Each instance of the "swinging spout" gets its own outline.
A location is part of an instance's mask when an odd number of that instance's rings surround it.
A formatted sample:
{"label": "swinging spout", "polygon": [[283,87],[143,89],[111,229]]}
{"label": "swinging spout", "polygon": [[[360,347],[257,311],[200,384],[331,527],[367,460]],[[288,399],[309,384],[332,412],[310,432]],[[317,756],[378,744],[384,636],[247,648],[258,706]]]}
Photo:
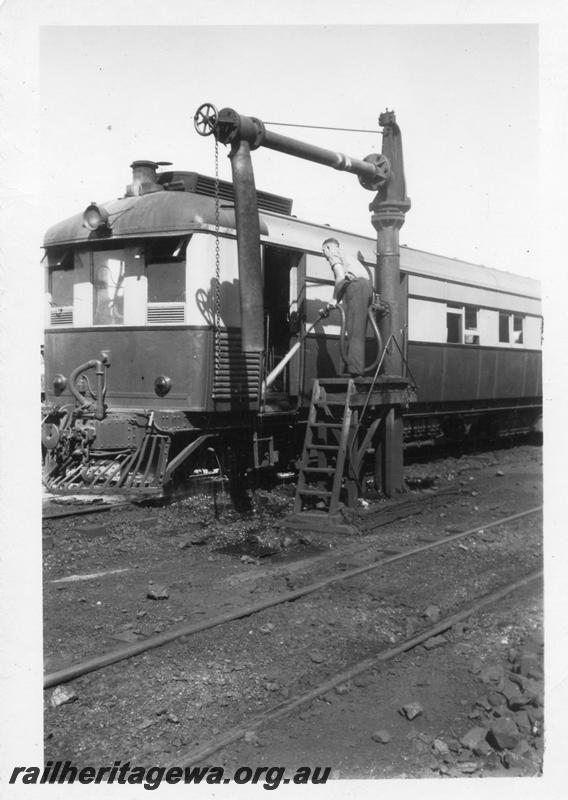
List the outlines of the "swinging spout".
{"label": "swinging spout", "polygon": [[238,142],[247,141],[251,150],[263,147],[357,175],[362,186],[371,191],[376,191],[387,184],[391,176],[391,169],[389,161],[383,154],[372,153],[363,159],[358,159],[339,152],[329,150],[267,130],[264,123],[260,119],[238,114],[233,108],[224,108],[219,111],[211,104],[202,104],[194,115],[194,122],[197,132],[204,136],[214,134],[217,141],[234,146]]}
{"label": "swinging spout", "polygon": [[194,116],[194,124],[198,133],[203,136],[213,135],[218,142],[231,145],[230,157],[233,176],[239,270],[239,288],[242,330],[242,348],[244,352],[264,352],[264,331],[263,286],[260,253],[260,232],[253,171],[250,152],[261,146],[357,175],[362,186],[369,190],[376,191],[387,185],[392,177],[389,159],[383,154],[371,154],[361,160],[266,130],[264,123],[259,119],[238,114],[234,109],[224,108],[219,111],[210,103],[205,103],[198,108]]}

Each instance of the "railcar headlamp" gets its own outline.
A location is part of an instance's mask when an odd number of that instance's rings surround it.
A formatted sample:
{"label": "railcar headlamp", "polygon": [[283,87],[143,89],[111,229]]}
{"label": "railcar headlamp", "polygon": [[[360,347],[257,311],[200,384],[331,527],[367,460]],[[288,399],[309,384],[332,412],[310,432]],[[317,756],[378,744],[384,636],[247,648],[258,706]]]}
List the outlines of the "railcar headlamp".
{"label": "railcar headlamp", "polygon": [[168,376],[161,375],[156,378],[154,382],[154,390],[156,394],[160,397],[164,396],[170,391],[172,384],[171,380]]}
{"label": "railcar headlamp", "polygon": [[53,386],[55,394],[59,395],[64,391],[67,385],[67,380],[65,376],[61,374],[56,374],[53,379]]}
{"label": "railcar headlamp", "polygon": [[100,229],[109,227],[108,221],[109,215],[107,211],[93,202],[87,207],[83,213],[83,226],[92,232]]}

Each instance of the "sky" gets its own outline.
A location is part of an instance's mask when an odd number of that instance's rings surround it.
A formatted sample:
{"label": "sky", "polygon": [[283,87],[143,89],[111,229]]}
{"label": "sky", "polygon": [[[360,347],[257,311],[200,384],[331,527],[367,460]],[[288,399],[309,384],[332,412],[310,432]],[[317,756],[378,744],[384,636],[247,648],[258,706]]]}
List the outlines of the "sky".
{"label": "sky", "polygon": [[[205,101],[271,122],[369,130],[365,133],[281,127],[267,124],[268,129],[359,158],[381,149],[378,116],[385,108],[394,109],[402,133],[407,189],[412,202],[400,239],[409,246],[538,278],[540,271],[535,221],[539,199],[534,188],[538,167],[538,29],[536,25],[320,25],[147,26],[47,27],[40,31],[41,222],[44,228],[83,209],[92,199],[100,202],[122,194],[130,176],[129,164],[136,158],[173,161],[175,168],[214,174],[214,141],[197,135],[192,122],[195,111]],[[363,189],[355,176],[261,148],[252,154],[257,188],[293,198],[295,215],[368,235],[374,235],[368,208],[374,194]],[[221,145],[220,177],[231,179],[227,150]]]}
{"label": "sky", "polygon": [[[199,137],[192,128],[194,111],[205,101],[274,122],[376,130],[378,117],[385,108],[394,109],[402,132],[407,188],[412,204],[399,239],[409,246],[542,279],[545,304],[545,383],[547,643],[568,640],[565,606],[566,547],[564,497],[568,440],[565,413],[568,335],[564,321],[568,279],[565,263],[565,222],[568,193],[564,158],[568,113],[568,4],[563,0],[355,0],[347,3],[328,0],[75,0],[0,0],[0,529],[4,535],[0,561],[0,639],[5,657],[0,663],[1,704],[11,733],[0,742],[0,764],[41,763],[41,492],[38,437],[39,403],[39,344],[42,338],[41,242],[46,228],[96,202],[120,196],[130,179],[129,163],[138,158],[172,161],[176,168],[213,174],[213,140]],[[253,153],[257,188],[292,197],[297,216],[373,236],[368,205],[374,195],[363,190],[354,176],[260,149]],[[538,785],[542,796],[560,797],[565,786],[567,659],[554,657],[547,665],[547,697],[555,700],[547,722],[548,772]],[[360,158],[381,148],[379,135],[267,126],[273,130]],[[384,797],[424,796],[426,787],[407,781],[380,785]],[[500,797],[539,793],[535,787],[499,780]],[[455,795],[454,782],[433,782],[436,797]],[[460,793],[480,791],[478,781],[460,782]],[[221,149],[221,178],[230,178],[230,166]]]}

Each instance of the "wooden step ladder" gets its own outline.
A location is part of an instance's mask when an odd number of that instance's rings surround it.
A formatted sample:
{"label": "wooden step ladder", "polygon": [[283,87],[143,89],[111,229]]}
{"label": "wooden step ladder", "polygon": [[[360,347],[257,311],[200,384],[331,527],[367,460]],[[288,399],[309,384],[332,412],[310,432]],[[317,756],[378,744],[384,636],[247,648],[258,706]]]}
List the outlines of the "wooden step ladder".
{"label": "wooden step ladder", "polygon": [[299,513],[307,511],[325,515],[333,515],[338,512],[344,480],[345,468],[349,461],[349,449],[356,430],[359,411],[350,404],[356,390],[354,379],[350,378],[341,379],[336,378],[314,380],[303,450],[299,470],[295,501],[294,512]]}

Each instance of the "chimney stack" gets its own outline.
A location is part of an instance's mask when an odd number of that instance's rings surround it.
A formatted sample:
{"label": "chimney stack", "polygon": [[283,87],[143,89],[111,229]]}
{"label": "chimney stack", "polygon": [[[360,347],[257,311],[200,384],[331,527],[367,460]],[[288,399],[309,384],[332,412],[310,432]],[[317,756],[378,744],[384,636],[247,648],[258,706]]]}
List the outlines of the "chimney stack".
{"label": "chimney stack", "polygon": [[146,160],[136,160],[130,165],[132,170],[132,183],[126,187],[126,196],[136,196],[163,190],[163,186],[158,183],[156,171],[159,166],[171,165],[171,162],[157,162]]}

